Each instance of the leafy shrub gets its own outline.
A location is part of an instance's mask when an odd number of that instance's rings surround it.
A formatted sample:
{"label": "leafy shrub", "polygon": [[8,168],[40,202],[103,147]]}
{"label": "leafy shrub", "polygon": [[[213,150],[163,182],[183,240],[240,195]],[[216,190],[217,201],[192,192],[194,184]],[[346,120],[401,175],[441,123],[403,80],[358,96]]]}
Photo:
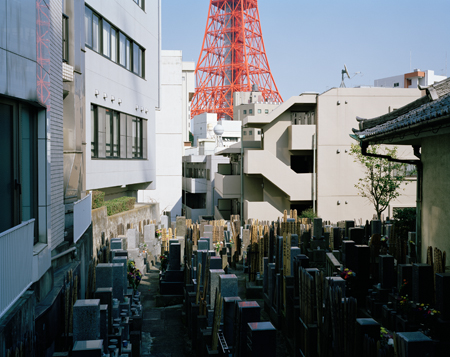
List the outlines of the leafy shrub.
{"label": "leafy shrub", "polygon": [[102,207],[104,204],[104,199],[105,193],[101,191],[92,191],[92,209],[96,209]]}
{"label": "leafy shrub", "polygon": [[132,197],[121,197],[112,200],[106,201],[104,205],[107,207],[107,215],[109,216],[126,211],[127,211],[134,208],[134,203],[135,205],[136,198]]}
{"label": "leafy shrub", "polygon": [[314,208],[309,208],[303,211],[302,211],[299,217],[300,218],[306,218],[313,219],[317,216],[313,209]]}

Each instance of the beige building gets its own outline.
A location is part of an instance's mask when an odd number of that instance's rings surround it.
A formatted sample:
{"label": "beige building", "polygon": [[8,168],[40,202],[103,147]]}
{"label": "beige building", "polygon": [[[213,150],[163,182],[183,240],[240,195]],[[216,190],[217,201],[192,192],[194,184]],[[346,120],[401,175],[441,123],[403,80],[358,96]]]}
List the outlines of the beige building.
{"label": "beige building", "polygon": [[[220,197],[215,218],[225,217],[228,207],[233,215],[243,209],[244,219],[253,218],[263,220],[272,220],[282,215],[284,210],[295,209],[299,211],[312,207],[321,218],[335,222],[345,219],[372,219],[375,211],[368,200],[359,196],[357,190],[354,186],[363,174],[363,169],[349,153],[353,140],[347,135],[354,124],[356,116],[375,117],[395,110],[420,97],[422,93],[417,89],[359,88],[334,88],[322,94],[307,93],[291,98],[282,104],[262,102],[258,100],[260,93],[254,92],[241,100],[235,100],[234,117],[243,121],[243,132],[260,133],[255,137],[247,140],[244,133],[243,149],[240,142],[218,153],[231,158],[229,166],[219,165],[215,188]],[[385,216],[392,214],[392,209],[396,207],[415,207],[416,193],[415,179],[411,178],[404,187],[402,195],[384,212]],[[413,151],[409,149],[398,153],[403,157],[410,157]],[[240,177],[241,155],[242,151],[244,156],[243,165],[244,177]]]}
{"label": "beige building", "polygon": [[419,190],[420,204],[417,211],[417,232],[416,237],[419,257],[426,263],[427,253],[426,248],[430,246],[445,251],[450,251],[450,241],[447,236],[450,229],[450,214],[448,197],[450,197],[450,125],[450,78],[426,88],[426,95],[407,106],[393,113],[377,117],[360,122],[359,130],[355,130],[354,138],[358,140],[363,150],[367,145],[391,143],[403,147],[414,148],[416,154],[414,158],[418,168]]}

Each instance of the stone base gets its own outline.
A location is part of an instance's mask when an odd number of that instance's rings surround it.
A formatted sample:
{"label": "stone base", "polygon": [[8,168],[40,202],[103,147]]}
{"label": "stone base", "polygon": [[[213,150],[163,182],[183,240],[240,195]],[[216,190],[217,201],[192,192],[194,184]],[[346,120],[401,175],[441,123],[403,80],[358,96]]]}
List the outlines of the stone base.
{"label": "stone base", "polygon": [[184,282],[173,282],[161,281],[160,284],[160,294],[163,295],[177,295],[181,296],[182,299],[183,297]]}

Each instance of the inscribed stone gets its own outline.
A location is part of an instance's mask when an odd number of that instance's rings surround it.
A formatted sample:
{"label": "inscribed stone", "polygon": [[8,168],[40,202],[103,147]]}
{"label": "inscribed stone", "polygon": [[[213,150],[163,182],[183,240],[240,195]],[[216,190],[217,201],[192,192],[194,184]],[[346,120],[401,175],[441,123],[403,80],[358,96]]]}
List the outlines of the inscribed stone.
{"label": "inscribed stone", "polygon": [[101,288],[105,288],[112,287],[113,282],[112,279],[112,264],[110,263],[99,263],[96,268],[96,289]]}
{"label": "inscribed stone", "polygon": [[127,249],[133,249],[138,248],[138,243],[136,239],[136,233],[137,233],[136,229],[128,229],[127,232],[127,245],[128,243]]}
{"label": "inscribed stone", "polygon": [[219,275],[219,287],[222,298],[223,297],[238,296],[238,279],[236,275],[234,274],[226,274],[224,275]]}
{"label": "inscribed stone", "polygon": [[96,340],[100,338],[100,299],[88,299],[86,300],[80,299],[75,302],[73,309],[73,338],[74,342],[77,341]]}
{"label": "inscribed stone", "polygon": [[210,288],[210,305],[213,309],[215,305],[215,301],[216,289],[219,289],[219,276],[221,275],[225,275],[225,271],[222,269],[210,269],[210,276],[209,274],[210,280],[209,284]]}

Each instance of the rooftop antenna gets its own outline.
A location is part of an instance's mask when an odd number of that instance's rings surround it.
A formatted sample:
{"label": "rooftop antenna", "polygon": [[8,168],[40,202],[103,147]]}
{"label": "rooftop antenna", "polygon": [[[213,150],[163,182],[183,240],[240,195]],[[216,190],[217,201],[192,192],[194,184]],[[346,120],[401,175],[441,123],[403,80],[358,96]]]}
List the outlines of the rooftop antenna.
{"label": "rooftop antenna", "polygon": [[347,68],[345,64],[344,63],[344,68],[341,72],[342,76],[342,80],[340,86],[340,88],[346,88],[344,81],[344,79],[345,73],[350,80],[350,76]]}

